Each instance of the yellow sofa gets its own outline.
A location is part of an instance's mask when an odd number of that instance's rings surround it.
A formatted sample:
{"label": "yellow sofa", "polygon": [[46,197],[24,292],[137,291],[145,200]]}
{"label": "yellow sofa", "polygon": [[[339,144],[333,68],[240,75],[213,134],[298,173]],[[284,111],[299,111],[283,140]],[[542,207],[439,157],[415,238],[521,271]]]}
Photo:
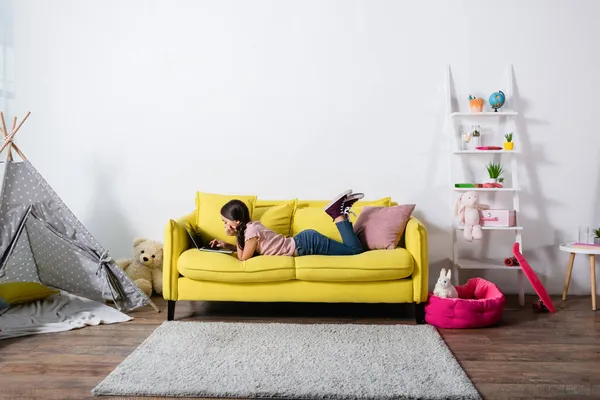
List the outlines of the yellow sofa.
{"label": "yellow sofa", "polygon": [[[276,256],[255,256],[246,261],[240,261],[233,255],[200,251],[195,248],[188,234],[188,230],[197,234],[205,242],[216,237],[235,243],[233,237],[224,237],[224,232],[218,209],[228,199],[224,196],[212,204],[212,209],[207,209],[209,201],[196,199],[197,209],[182,218],[168,220],[164,234],[163,296],[168,302],[168,320],[173,320],[176,301],[302,302],[359,303],[414,303],[417,322],[424,323],[424,305],[428,296],[428,251],[427,232],[424,226],[418,219],[411,217],[397,248],[390,250],[369,250],[357,255],[347,256],[324,256],[314,255],[298,257]],[[304,229],[312,228],[335,240],[341,240],[336,227],[323,210],[328,201],[305,201],[296,199],[276,201],[258,200],[249,196],[248,202],[253,220],[259,220],[268,227],[291,237]],[[352,209],[358,216],[365,205],[391,206],[397,204],[389,198],[357,202]]]}

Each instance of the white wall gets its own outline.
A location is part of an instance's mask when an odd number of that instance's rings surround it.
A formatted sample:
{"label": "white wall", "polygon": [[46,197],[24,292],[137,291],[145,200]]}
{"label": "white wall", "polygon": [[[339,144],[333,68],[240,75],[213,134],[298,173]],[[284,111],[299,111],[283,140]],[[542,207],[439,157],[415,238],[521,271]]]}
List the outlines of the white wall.
{"label": "white wall", "polygon": [[12,10],[11,5],[8,1],[0,0],[0,110],[5,112],[9,111],[9,106],[12,100],[14,89],[14,62],[13,41]]}
{"label": "white wall", "polygon": [[[16,100],[13,112],[21,116],[29,109],[32,113],[17,142],[65,201],[115,257],[128,256],[131,239],[139,234],[160,240],[167,220],[193,210],[195,191],[257,194],[260,198],[327,198],[348,187],[365,192],[370,199],[390,195],[399,202],[416,202],[416,214],[429,226],[432,274],[436,273],[449,255],[451,205],[448,189],[448,158],[444,132],[444,69],[450,64],[458,101],[464,109],[469,92],[486,96],[505,87],[507,66],[513,64],[517,89],[525,107],[519,147],[528,154],[521,172],[525,254],[551,293],[562,291],[567,255],[556,250],[558,242],[576,238],[578,224],[600,226],[600,143],[597,126],[600,59],[598,49],[600,1],[583,1],[431,1],[409,2],[387,1],[34,1],[13,1],[14,44],[16,57]],[[571,292],[589,294],[589,266],[583,258],[577,261]],[[516,276],[508,271],[485,275],[511,294],[516,291]],[[508,234],[500,233],[489,246],[504,255],[498,245]]]}

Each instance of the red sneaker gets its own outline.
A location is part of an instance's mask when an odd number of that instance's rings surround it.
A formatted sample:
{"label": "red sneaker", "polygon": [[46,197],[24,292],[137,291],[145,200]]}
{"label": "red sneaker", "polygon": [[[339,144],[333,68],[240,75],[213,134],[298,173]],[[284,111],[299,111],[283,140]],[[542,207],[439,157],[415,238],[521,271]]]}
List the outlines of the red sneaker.
{"label": "red sneaker", "polygon": [[339,217],[343,215],[344,207],[344,203],[348,195],[352,193],[352,190],[348,190],[341,193],[334,198],[329,204],[324,207],[325,212],[334,220]]}
{"label": "red sneaker", "polygon": [[364,197],[364,193],[353,193],[349,195],[348,195],[343,202],[342,210],[342,214],[345,214],[349,218],[349,214],[353,214],[355,216],[357,215],[351,211],[351,209],[354,203],[355,203]]}

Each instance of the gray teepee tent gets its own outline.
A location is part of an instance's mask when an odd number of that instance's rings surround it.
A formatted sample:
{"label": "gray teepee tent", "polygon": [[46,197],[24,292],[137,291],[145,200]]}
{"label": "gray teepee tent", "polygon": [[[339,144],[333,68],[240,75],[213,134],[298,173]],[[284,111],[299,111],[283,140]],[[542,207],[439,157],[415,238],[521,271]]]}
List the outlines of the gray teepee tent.
{"label": "gray teepee tent", "polygon": [[[16,133],[31,113],[28,113],[19,125],[14,117],[10,135],[6,128],[4,116],[0,111],[2,134],[4,138],[0,154],[6,149],[6,159],[0,162],[0,282],[19,281],[34,281],[81,296],[100,301],[110,298],[121,311],[128,311],[149,304],[156,307],[149,299],[115,263],[104,249],[73,214],[29,161],[13,141]],[[11,147],[21,157],[21,161],[13,161]]]}

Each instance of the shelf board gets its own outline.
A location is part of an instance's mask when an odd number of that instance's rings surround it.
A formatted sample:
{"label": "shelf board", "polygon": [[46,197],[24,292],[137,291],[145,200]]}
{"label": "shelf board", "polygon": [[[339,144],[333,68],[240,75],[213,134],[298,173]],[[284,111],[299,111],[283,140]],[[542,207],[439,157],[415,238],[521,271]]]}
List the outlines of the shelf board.
{"label": "shelf board", "polygon": [[[511,226],[507,227],[503,226],[481,226],[482,230],[501,230],[512,231],[523,230],[523,226]],[[459,230],[464,230],[464,227],[458,226],[454,227]]]}
{"label": "shelf board", "polygon": [[517,271],[521,270],[521,266],[505,266],[502,261],[491,259],[465,259],[454,263],[461,269],[486,269],[509,270],[513,270]]}
{"label": "shelf board", "polygon": [[522,189],[518,188],[461,188],[453,187],[454,191],[482,191],[482,192],[486,191],[490,191],[490,192],[494,191],[505,192],[510,192],[519,191]]}
{"label": "shelf board", "polygon": [[503,116],[514,116],[518,115],[518,113],[513,111],[502,111],[500,112],[482,112],[478,113],[468,112],[454,112],[450,113],[451,118],[452,117],[489,117],[494,116],[498,117]]}
{"label": "shelf board", "polygon": [[520,152],[512,150],[457,150],[452,152],[454,153],[452,154],[459,154],[457,155],[468,154],[519,154]]}

